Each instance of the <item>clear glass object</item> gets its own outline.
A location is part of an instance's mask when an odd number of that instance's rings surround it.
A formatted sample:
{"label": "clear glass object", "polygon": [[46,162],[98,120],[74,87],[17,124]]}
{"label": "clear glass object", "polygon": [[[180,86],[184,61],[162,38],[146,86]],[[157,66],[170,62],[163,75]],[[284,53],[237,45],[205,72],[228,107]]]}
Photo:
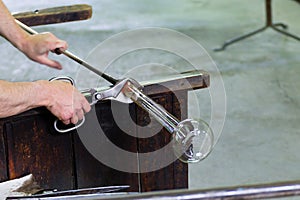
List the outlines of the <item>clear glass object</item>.
{"label": "clear glass object", "polygon": [[180,121],[168,112],[161,106],[156,103],[151,99],[140,91],[134,84],[128,81],[123,91],[125,95],[130,98],[138,105],[148,112],[151,115],[172,134],[172,144],[174,151],[175,155],[182,161],[186,163],[193,163],[198,162],[203,159],[207,157],[211,151],[213,146],[214,140],[213,132],[209,126],[205,121],[201,120],[185,119],[187,120]]}

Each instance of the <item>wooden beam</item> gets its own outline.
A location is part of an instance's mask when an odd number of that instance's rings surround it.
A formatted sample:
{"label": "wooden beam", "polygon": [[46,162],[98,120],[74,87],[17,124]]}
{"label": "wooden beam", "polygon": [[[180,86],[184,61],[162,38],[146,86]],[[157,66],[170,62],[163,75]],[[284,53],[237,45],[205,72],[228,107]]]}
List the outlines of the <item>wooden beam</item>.
{"label": "wooden beam", "polygon": [[13,13],[13,16],[20,21],[29,26],[33,26],[51,24],[67,22],[75,21],[84,20],[90,19],[92,15],[92,8],[90,5],[82,4],[78,4],[76,5],[66,6],[56,7],[38,10],[26,12],[18,13]]}

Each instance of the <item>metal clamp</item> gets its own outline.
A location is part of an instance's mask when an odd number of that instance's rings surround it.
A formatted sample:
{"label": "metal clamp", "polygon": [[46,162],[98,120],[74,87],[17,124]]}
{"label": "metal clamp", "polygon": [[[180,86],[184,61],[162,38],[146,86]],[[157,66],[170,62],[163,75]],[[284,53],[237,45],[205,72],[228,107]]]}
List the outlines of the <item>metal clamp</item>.
{"label": "metal clamp", "polygon": [[[108,99],[117,101],[128,104],[133,102],[129,97],[125,96],[123,92],[122,91],[126,86],[129,82],[136,85],[139,89],[143,87],[136,81],[132,79],[127,78],[117,82],[114,86],[106,90],[104,90],[98,91],[97,89],[93,89],[93,88],[88,90],[82,91],[80,92],[91,102],[89,102],[91,106],[95,105],[97,102],[103,100]],[[55,130],[60,133],[64,133],[69,132],[76,129],[80,127],[84,124],[85,120],[85,119],[84,115],[83,118],[80,122],[80,123],[75,125],[74,127],[66,129],[60,129],[57,127],[58,119],[55,120],[54,125]],[[72,78],[66,77],[57,77],[52,79],[51,80],[51,81],[58,80],[66,81],[70,81],[70,82],[73,86],[75,83]]]}
{"label": "metal clamp", "polygon": [[[83,118],[78,125],[75,125],[74,127],[67,129],[59,129],[57,126],[57,124],[59,120],[57,118],[54,122],[54,127],[56,131],[60,133],[64,133],[69,132],[76,129],[82,125],[85,121],[85,117],[83,115]],[[52,81],[60,81],[69,82],[71,85],[75,86],[75,82],[71,77],[65,76],[57,76],[59,77],[54,77],[48,80],[51,82]]]}

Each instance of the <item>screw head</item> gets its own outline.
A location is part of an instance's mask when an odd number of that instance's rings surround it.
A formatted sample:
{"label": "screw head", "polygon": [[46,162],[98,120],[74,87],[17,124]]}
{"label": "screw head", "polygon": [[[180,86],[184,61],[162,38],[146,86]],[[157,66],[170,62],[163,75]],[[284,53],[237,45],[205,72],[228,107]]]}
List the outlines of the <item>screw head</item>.
{"label": "screw head", "polygon": [[96,101],[97,100],[100,100],[102,97],[103,96],[99,93],[98,92],[95,96]]}

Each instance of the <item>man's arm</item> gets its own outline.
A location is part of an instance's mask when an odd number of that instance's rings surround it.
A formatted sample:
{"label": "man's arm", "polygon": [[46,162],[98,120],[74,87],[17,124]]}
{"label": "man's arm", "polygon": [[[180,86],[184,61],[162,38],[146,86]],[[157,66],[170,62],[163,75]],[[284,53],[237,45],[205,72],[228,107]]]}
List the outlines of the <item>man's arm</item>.
{"label": "man's arm", "polygon": [[25,111],[34,108],[44,106],[49,110],[57,117],[66,124],[72,123],[75,124],[79,121],[78,120],[83,118],[84,113],[89,112],[91,107],[81,93],[76,90],[71,84],[61,81],[55,81],[51,82],[47,81],[25,82],[18,82],[14,83],[6,81],[0,80],[0,118],[11,116]]}
{"label": "man's arm", "polygon": [[[75,88],[71,84],[60,81],[55,81],[51,82],[47,81],[25,82],[14,83],[0,80],[0,117],[8,117],[36,107],[44,106],[58,118],[66,124],[72,123],[74,124],[83,118],[85,112],[90,112],[90,105],[83,95]],[[42,64],[55,68],[61,69],[62,67],[59,63],[48,58],[48,53],[58,48],[64,51],[67,47],[67,43],[57,38],[52,33],[47,33],[34,35],[30,35],[18,26],[13,17],[1,0],[0,1],[0,34],[4,37],[31,59]]]}
{"label": "man's arm", "polygon": [[28,57],[32,60],[40,63],[55,68],[60,69],[63,67],[56,61],[48,59],[48,55],[49,51],[53,51],[57,48],[64,50],[67,48],[67,43],[59,39],[50,33],[44,33],[35,35],[31,35],[26,32],[21,28],[20,28],[11,14],[7,8],[1,0],[0,1],[0,34],[9,41],[17,48],[21,51]]}
{"label": "man's arm", "polygon": [[11,41],[12,44],[19,49],[24,45],[23,42],[27,40],[28,34],[24,31],[19,30],[19,28],[15,21],[13,17],[2,1],[0,0],[0,34],[8,40]]}

